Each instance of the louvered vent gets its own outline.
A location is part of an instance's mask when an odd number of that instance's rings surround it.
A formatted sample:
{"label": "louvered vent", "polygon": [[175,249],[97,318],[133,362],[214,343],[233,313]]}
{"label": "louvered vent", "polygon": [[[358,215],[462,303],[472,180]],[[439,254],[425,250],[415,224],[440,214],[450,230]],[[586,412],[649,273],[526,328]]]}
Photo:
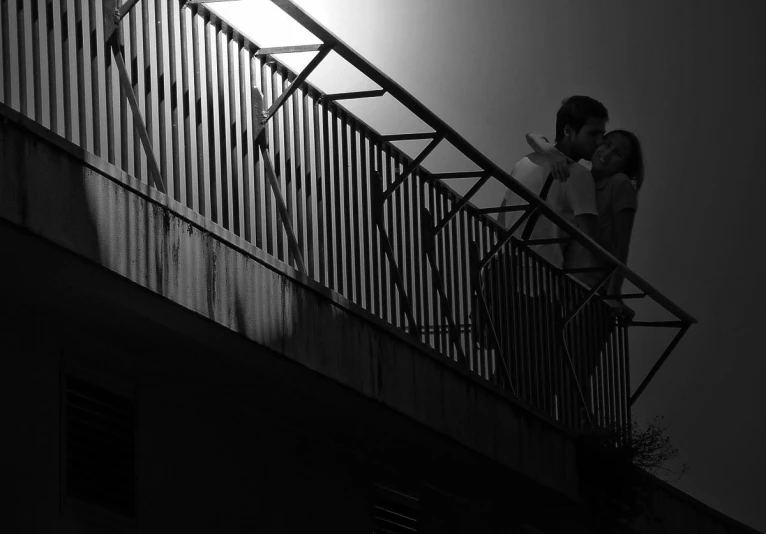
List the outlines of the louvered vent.
{"label": "louvered vent", "polygon": [[68,498],[73,498],[111,510],[130,517],[135,516],[134,405],[133,401],[72,376],[66,378],[65,405],[65,438],[66,494]]}
{"label": "louvered vent", "polygon": [[420,532],[418,519],[419,513],[419,502],[416,498],[383,486],[376,486],[374,497],[373,534],[409,534]]}

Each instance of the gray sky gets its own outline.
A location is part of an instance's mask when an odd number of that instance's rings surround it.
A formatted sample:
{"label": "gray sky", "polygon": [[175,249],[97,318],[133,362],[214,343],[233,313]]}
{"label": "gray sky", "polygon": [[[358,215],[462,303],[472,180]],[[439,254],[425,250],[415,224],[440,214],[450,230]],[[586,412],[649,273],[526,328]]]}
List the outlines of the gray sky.
{"label": "gray sky", "polygon": [[[692,329],[633,410],[642,421],[660,413],[672,422],[671,437],[690,469],[677,486],[725,513],[760,530],[766,530],[766,461],[766,405],[757,386],[766,374],[766,355],[759,330],[766,328],[762,208],[760,201],[766,197],[761,141],[766,115],[766,29],[766,0],[578,0],[298,0],[298,4],[433,111],[507,171],[527,152],[523,133],[536,130],[553,136],[555,113],[562,98],[572,94],[588,94],[606,103],[612,118],[609,127],[633,130],[643,141],[648,173],[642,194],[628,266],[701,321]],[[658,336],[634,335],[631,351],[634,388],[658,355]],[[310,80],[328,91],[369,88],[371,83],[349,76],[337,77],[338,59],[328,61]],[[414,129],[401,115],[384,112],[386,101],[357,110],[383,133]],[[475,203],[488,206],[497,202],[499,187],[493,184],[482,191]],[[298,44],[284,32],[271,43],[253,29],[252,37],[262,45]],[[441,166],[450,158],[444,153],[440,159],[425,166]],[[244,15],[235,24],[247,32]],[[225,16],[228,4],[217,4]],[[471,182],[457,186],[466,191]]]}

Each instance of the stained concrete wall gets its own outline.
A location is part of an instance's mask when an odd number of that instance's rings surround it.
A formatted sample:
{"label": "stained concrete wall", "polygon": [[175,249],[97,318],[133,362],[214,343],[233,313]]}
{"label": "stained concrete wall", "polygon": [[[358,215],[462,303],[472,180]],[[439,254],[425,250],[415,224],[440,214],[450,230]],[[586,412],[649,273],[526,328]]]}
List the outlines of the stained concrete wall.
{"label": "stained concrete wall", "polygon": [[8,110],[9,120],[0,127],[0,168],[4,169],[0,186],[0,214],[2,218],[103,267],[254,342],[358,392],[571,499],[578,499],[573,439],[553,424],[519,406],[503,392],[491,390],[485,383],[348,302],[181,205]]}

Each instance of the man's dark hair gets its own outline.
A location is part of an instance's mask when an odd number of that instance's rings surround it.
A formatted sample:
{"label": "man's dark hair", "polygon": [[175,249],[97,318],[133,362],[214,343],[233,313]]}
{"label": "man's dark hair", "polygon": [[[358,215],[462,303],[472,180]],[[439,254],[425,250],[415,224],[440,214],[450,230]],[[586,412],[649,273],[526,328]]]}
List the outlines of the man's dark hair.
{"label": "man's dark hair", "polygon": [[590,97],[586,96],[575,95],[563,100],[561,106],[556,115],[556,136],[555,141],[560,142],[564,136],[564,130],[567,124],[578,132],[589,118],[602,119],[608,122],[608,112],[605,106],[600,102]]}

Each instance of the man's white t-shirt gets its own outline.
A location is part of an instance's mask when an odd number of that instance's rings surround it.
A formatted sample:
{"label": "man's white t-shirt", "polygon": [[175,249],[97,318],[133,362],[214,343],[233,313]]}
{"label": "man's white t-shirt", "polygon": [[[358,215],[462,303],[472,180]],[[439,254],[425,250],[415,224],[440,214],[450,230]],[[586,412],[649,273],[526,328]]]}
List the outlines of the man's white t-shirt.
{"label": "man's white t-shirt", "polygon": [[[564,182],[554,179],[545,202],[570,223],[574,224],[576,216],[586,214],[598,215],[594,181],[588,169],[579,163],[570,164],[570,177]],[[546,158],[536,153],[532,153],[518,161],[510,175],[538,196],[541,192],[550,173],[550,164]],[[529,239],[545,239],[566,237],[567,235],[545,216],[539,216]],[[563,248],[559,243],[533,246],[535,251],[555,266],[561,268],[564,262]],[[521,216],[521,212],[508,212],[510,215],[498,220],[508,229]],[[509,190],[505,196],[504,205],[526,204],[519,196]],[[526,223],[515,234],[520,236]]]}

